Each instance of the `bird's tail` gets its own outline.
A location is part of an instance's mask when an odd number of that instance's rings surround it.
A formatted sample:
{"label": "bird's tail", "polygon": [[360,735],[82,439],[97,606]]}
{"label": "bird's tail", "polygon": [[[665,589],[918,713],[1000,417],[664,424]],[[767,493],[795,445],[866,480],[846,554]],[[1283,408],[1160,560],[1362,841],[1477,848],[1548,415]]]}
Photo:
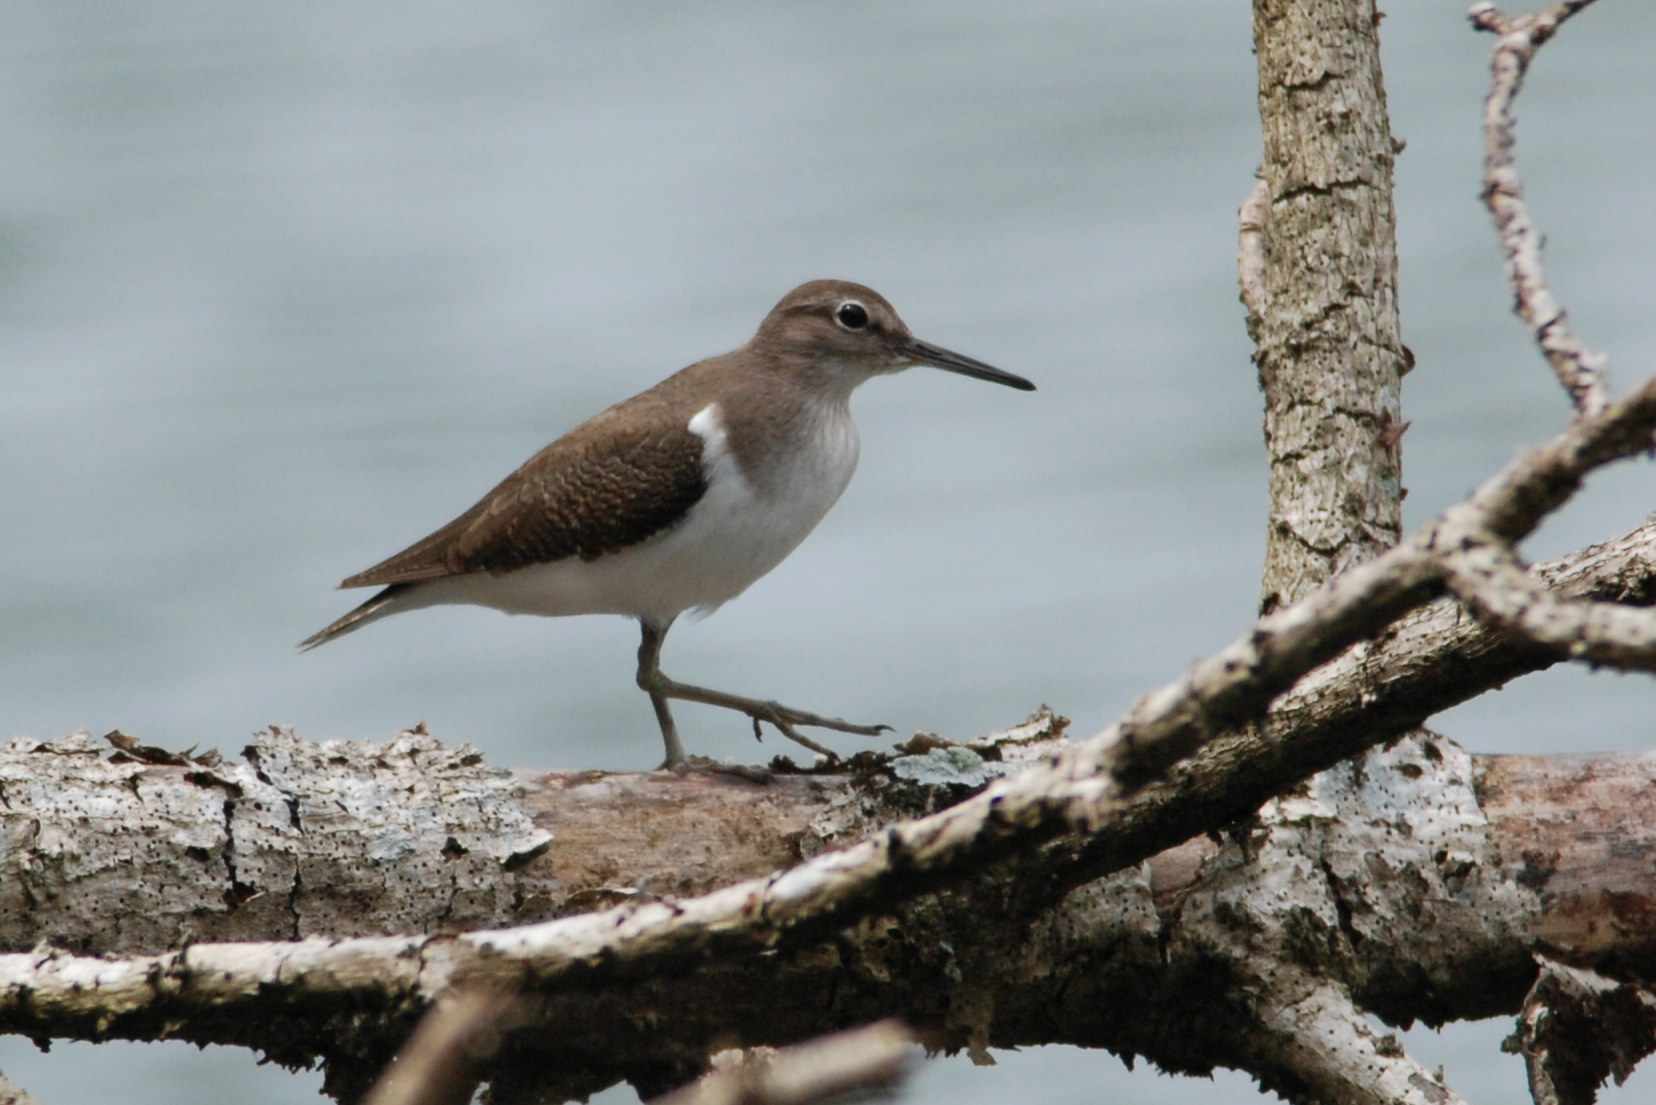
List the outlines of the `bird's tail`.
{"label": "bird's tail", "polygon": [[338,619],[299,643],[298,647],[301,652],[305,652],[353,631],[381,618],[397,612],[401,608],[395,600],[410,588],[410,584],[394,584],[383,589]]}

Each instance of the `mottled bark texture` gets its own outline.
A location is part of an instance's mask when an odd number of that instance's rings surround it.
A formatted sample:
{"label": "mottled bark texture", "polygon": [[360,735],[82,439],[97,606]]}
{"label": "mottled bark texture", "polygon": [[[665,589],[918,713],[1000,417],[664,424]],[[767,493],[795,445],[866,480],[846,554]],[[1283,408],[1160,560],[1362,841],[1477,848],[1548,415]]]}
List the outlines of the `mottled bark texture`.
{"label": "mottled bark texture", "polygon": [[69,949],[165,948],[186,941],[241,939],[251,932],[297,936],[321,933],[433,931],[459,916],[473,926],[505,923],[547,888],[549,875],[527,866],[552,840],[520,807],[518,784],[509,773],[486,768],[471,747],[447,748],[422,732],[406,733],[388,744],[337,742],[316,746],[274,729],[247,747],[244,761],[196,762],[131,746],[106,758],[107,744],[81,736],[49,743],[13,739],[0,759],[0,837],[4,842],[0,884],[0,939],[14,949],[43,941]]}
{"label": "mottled bark texture", "polygon": [[1263,141],[1262,177],[1266,194],[1262,288],[1266,309],[1257,316],[1255,361],[1264,394],[1270,501],[1261,606],[1267,612],[1301,597],[1349,564],[1366,560],[1397,542],[1401,525],[1400,382],[1408,360],[1400,335],[1392,177],[1394,154],[1381,75],[1377,18],[1373,0],[1258,0],[1254,5],[1254,42],[1259,68],[1258,95]]}

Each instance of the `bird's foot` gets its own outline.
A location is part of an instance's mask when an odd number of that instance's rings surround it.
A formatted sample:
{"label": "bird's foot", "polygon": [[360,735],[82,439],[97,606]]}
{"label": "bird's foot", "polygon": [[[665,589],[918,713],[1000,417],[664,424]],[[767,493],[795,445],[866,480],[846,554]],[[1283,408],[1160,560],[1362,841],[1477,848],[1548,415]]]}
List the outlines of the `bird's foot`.
{"label": "bird's foot", "polygon": [[[670,728],[670,717],[666,710],[666,700],[674,698],[739,711],[752,719],[756,739],[762,739],[761,723],[769,723],[789,739],[821,755],[834,759],[838,758],[834,751],[800,733],[798,726],[808,726],[867,736],[876,736],[893,730],[888,724],[862,725],[789,707],[773,700],[758,699],[676,682],[649,665],[654,656],[642,651],[639,685],[649,693],[662,725],[669,752],[669,763],[684,759],[681,746],[676,746],[676,734]],[[680,754],[674,755],[675,746]]]}
{"label": "bird's foot", "polygon": [[884,732],[892,731],[892,727],[884,724],[862,725],[823,716],[785,706],[773,700],[756,703],[746,711],[752,720],[756,740],[762,740],[761,722],[768,722],[786,737],[807,748],[833,759],[839,759],[838,754],[831,749],[799,733],[796,726],[803,725],[868,736],[877,736]]}

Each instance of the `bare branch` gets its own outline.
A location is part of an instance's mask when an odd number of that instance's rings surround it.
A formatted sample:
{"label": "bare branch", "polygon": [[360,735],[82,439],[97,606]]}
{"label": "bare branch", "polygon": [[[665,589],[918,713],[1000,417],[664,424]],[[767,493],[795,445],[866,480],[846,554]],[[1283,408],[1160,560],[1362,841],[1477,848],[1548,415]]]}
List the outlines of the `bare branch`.
{"label": "bare branch", "polygon": [[1424,601],[1441,581],[1444,556],[1485,531],[1512,542],[1529,535],[1546,515],[1566,502],[1589,471],[1611,461],[1644,452],[1656,419],[1656,376],[1627,397],[1595,416],[1583,416],[1556,438],[1521,455],[1433,524],[1375,560],[1358,565],[1297,603],[1259,620],[1251,633],[1191,668],[1181,681],[1144,697],[1103,739],[1110,743],[1077,748],[1077,763],[1095,763],[1092,773],[1128,787],[1154,777],[1226,725],[1244,722],[1302,675]]}
{"label": "bare branch", "polygon": [[1656,1049],[1656,992],[1538,956],[1541,971],[1525,1000],[1517,1031],[1504,1045],[1506,1049],[1523,1053],[1534,1105],[1593,1105],[1599,1087],[1612,1075],[1620,1085],[1640,1060]]}
{"label": "bare branch", "polygon": [[[1342,986],[1292,968],[1274,970],[1264,982],[1268,990],[1255,1005],[1260,1019],[1254,1036],[1261,1050],[1275,1055],[1288,1075],[1296,1079],[1313,1100],[1355,1105],[1466,1105],[1465,1099],[1444,1085],[1440,1078],[1410,1058],[1394,1035],[1377,1036]],[[1305,1099],[1289,1092],[1290,1100]]]}
{"label": "bare branch", "polygon": [[1608,402],[1604,355],[1589,349],[1569,330],[1566,313],[1548,289],[1541,257],[1541,240],[1525,204],[1515,157],[1515,119],[1511,109],[1536,51],[1570,18],[1594,0],[1570,0],[1538,13],[1508,18],[1491,2],[1474,3],[1468,14],[1474,28],[1499,35],[1491,60],[1491,83],[1484,110],[1484,201],[1493,216],[1515,295],[1514,309],[1530,329],[1542,353],[1582,416],[1599,413]]}
{"label": "bare branch", "polygon": [[[726,1052],[714,1057],[714,1071],[688,1086],[655,1100],[655,1105],[819,1105],[854,1093],[862,1095],[893,1090],[902,1080],[914,1055],[914,1038],[906,1027],[892,1019],[781,1049],[757,1048],[737,1053]],[[730,1055],[735,1061],[720,1061]]]}
{"label": "bare branch", "polygon": [[1656,610],[1633,608],[1616,603],[1572,600],[1557,596],[1521,562],[1509,545],[1492,537],[1483,540],[1471,535],[1444,558],[1446,584],[1480,619],[1529,642],[1546,647],[1563,657],[1630,670],[1656,672]]}
{"label": "bare branch", "polygon": [[[1468,13],[1474,28],[1500,36],[1492,53],[1491,82],[1484,113],[1485,165],[1483,197],[1495,221],[1515,295],[1515,310],[1531,329],[1540,348],[1583,419],[1604,411],[1608,403],[1603,356],[1586,348],[1570,331],[1564,310],[1551,296],[1541,261],[1540,237],[1530,219],[1516,165],[1513,105],[1535,52],[1570,18],[1594,0],[1569,0],[1541,12],[1508,18],[1492,3],[1476,3]],[[1567,658],[1635,670],[1656,671],[1656,615],[1608,603],[1573,602],[1551,595],[1526,569],[1512,544],[1523,534],[1496,526],[1488,534],[1466,525],[1445,533],[1443,564],[1446,584],[1479,618],[1515,636]]]}
{"label": "bare branch", "polygon": [[[1249,756],[1274,757],[1290,746],[1302,757],[1308,750],[1378,726],[1399,732],[1521,675],[1543,669],[1565,658],[1472,616],[1454,596],[1445,596],[1404,616],[1376,638],[1349,651],[1307,676],[1272,704],[1254,740],[1247,738]],[[1656,516],[1626,535],[1532,569],[1532,586],[1544,588],[1558,600],[1576,599],[1615,604],[1626,609],[1656,605],[1656,521]]]}

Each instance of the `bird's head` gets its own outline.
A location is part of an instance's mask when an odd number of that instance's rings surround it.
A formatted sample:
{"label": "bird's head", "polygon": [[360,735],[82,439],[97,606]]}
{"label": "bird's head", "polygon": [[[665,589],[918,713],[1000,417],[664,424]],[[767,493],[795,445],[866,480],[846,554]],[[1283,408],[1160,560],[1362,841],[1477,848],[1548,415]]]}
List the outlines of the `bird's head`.
{"label": "bird's head", "polygon": [[869,287],[849,281],[824,279],[804,283],[784,296],[765,318],[753,340],[753,347],[790,368],[812,374],[830,386],[847,391],[873,376],[894,373],[918,365],[927,365],[1023,390],[1034,390],[1035,385],[1024,378],[916,338],[889,302]]}

